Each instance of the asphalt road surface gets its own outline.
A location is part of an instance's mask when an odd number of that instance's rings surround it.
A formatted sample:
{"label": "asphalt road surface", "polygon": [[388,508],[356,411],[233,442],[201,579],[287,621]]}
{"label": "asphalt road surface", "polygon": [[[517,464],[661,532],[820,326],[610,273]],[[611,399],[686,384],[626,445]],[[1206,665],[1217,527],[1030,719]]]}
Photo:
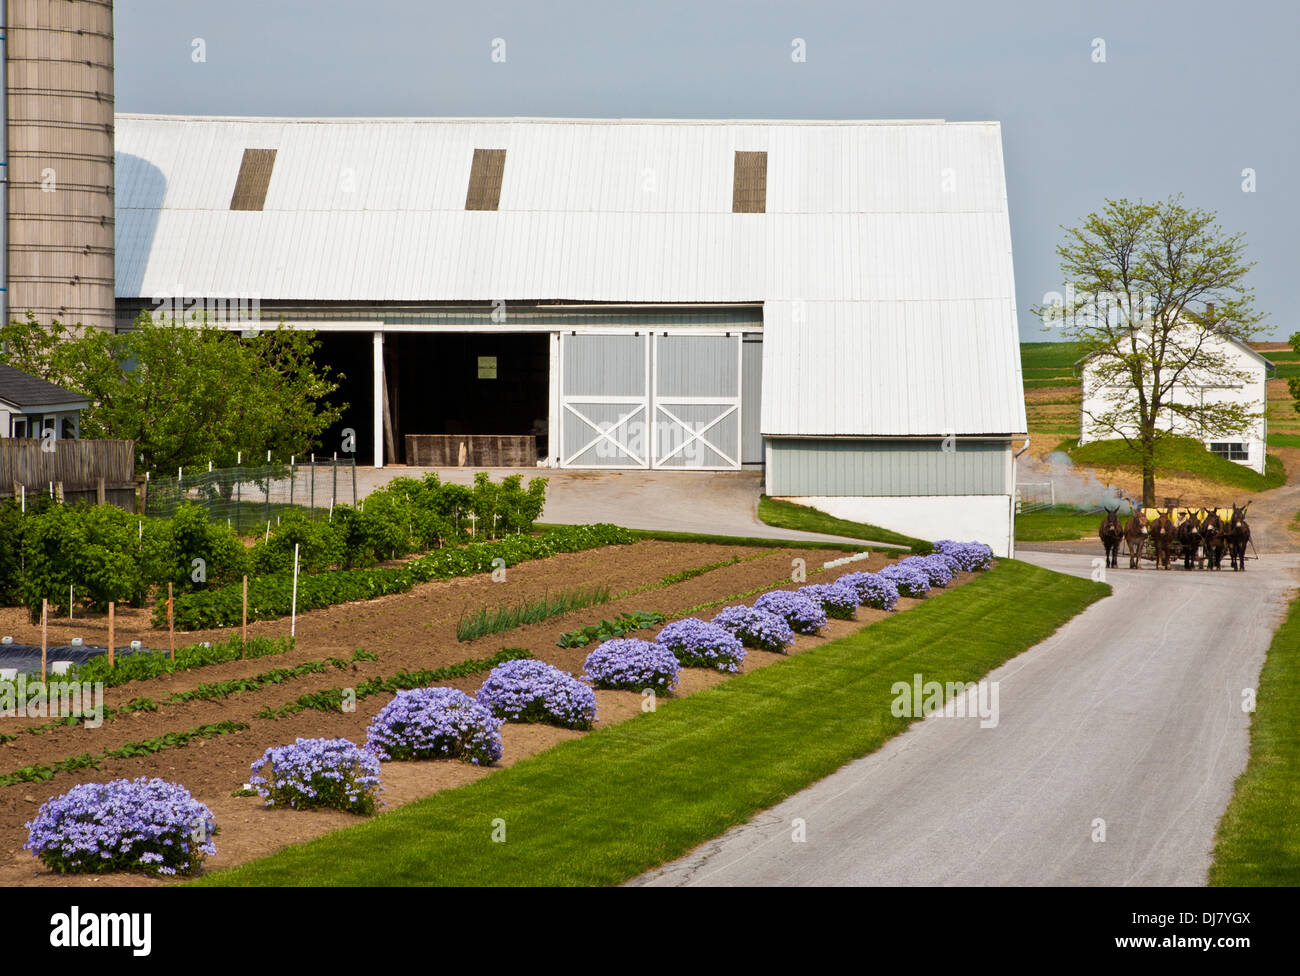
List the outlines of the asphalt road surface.
{"label": "asphalt road surface", "polygon": [[[1300,559],[1296,554],[1266,554],[1244,573],[1129,570],[1125,561],[1106,578],[1115,589],[1052,636],[988,675],[999,684],[997,726],[982,728],[979,717],[931,716],[868,755],[688,855],[631,883],[659,885],[1202,885],[1206,878],[1216,826],[1247,759],[1249,716],[1243,709],[1243,689],[1255,687],[1270,637],[1282,618]],[[1021,557],[1047,568],[1085,576],[1092,572],[1091,553],[1032,552]],[[795,841],[800,818],[806,840]]]}

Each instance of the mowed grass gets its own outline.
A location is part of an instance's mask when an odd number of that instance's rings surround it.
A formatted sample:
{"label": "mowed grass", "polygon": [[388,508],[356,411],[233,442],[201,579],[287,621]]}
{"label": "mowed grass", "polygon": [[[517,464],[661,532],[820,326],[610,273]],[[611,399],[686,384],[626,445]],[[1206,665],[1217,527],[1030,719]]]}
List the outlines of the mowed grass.
{"label": "mowed grass", "polygon": [[1232,799],[1218,827],[1209,884],[1216,886],[1300,886],[1300,723],[1295,719],[1300,712],[1300,598],[1292,601],[1286,619],[1274,635],[1261,674],[1250,736],[1250,757],[1246,770],[1237,778]]}
{"label": "mowed grass", "polygon": [[912,537],[878,526],[841,519],[813,507],[776,499],[764,495],[760,497],[757,514],[759,519],[767,524],[783,528],[841,536],[904,546],[918,552],[928,553],[933,550],[929,542]]}
{"label": "mowed grass", "polygon": [[[1166,437],[1157,445],[1156,460],[1157,474],[1180,472],[1228,487],[1237,488],[1250,492],[1263,491],[1280,486],[1286,479],[1284,467],[1280,459],[1273,454],[1266,457],[1266,473],[1261,475],[1251,469],[1213,454],[1200,441],[1183,437]],[[1140,463],[1137,453],[1122,440],[1094,441],[1071,450],[1070,454],[1075,463],[1106,467],[1138,467]]]}
{"label": "mowed grass", "polygon": [[1017,514],[1015,522],[1015,537],[1017,541],[1028,542],[1073,540],[1096,536],[1104,516],[1100,510],[1085,510],[1072,506],[1059,505],[1028,513]]}
{"label": "mowed grass", "polygon": [[[268,858],[199,879],[204,885],[606,885],[619,883],[683,854],[857,758],[874,751],[913,721],[891,715],[892,685],[920,673],[928,680],[970,682],[1054,632],[1063,623],[1111,590],[1105,585],[1007,560],[959,588],[848,636],[682,699],[660,701],[657,710],[558,746],[460,789],[449,790]],[[491,837],[496,825],[504,825],[505,843]]]}

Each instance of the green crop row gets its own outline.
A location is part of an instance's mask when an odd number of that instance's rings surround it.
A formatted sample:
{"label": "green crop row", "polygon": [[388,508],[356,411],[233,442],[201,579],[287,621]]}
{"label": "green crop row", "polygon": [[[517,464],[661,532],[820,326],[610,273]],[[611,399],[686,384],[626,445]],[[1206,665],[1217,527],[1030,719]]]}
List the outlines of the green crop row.
{"label": "green crop row", "polygon": [[[532,657],[531,651],[521,648],[504,648],[492,656],[480,659],[471,659],[437,669],[412,671],[400,670],[391,678],[378,677],[361,682],[352,689],[355,702],[372,695],[428,686],[432,683],[486,672],[507,661]],[[308,709],[339,712],[345,704],[344,688],[335,688],[306,694],[277,709],[265,708],[255,716],[261,719],[285,718]]]}
{"label": "green crop row", "polygon": [[663,623],[665,619],[662,614],[650,611],[637,611],[623,614],[613,620],[605,619],[596,624],[583,627],[563,634],[556,645],[564,648],[581,648],[591,643],[622,637],[629,633]]}
{"label": "green crop row", "polygon": [[[329,571],[298,577],[297,610],[304,611],[408,591],[418,583],[483,573],[560,553],[579,551],[608,545],[628,544],[633,540],[627,530],[610,524],[557,528],[539,536],[517,535],[498,541],[472,544],[456,549],[437,550],[397,568]],[[227,627],[240,623],[242,610],[242,586],[235,585],[212,590],[184,594],[174,601],[175,627],[184,630]],[[291,574],[274,574],[249,580],[248,619],[275,619],[289,615],[293,606],[293,580]],[[161,603],[154,611],[153,626],[166,627],[166,605]]]}
{"label": "green crop row", "polygon": [[569,612],[606,603],[610,600],[610,591],[608,586],[565,591],[553,596],[549,594],[513,605],[499,607],[493,610],[480,609],[474,613],[463,615],[457,624],[457,637],[459,641],[471,641],[493,633],[498,633],[528,624],[535,623]]}
{"label": "green crop row", "polygon": [[186,731],[174,732],[136,742],[129,742],[117,748],[105,750],[97,754],[84,753],[58,761],[51,765],[36,764],[21,768],[9,774],[0,774],[0,788],[27,782],[42,782],[50,779],[58,772],[90,768],[98,769],[101,762],[107,759],[138,757],[185,745],[193,739],[210,738],[250,728],[246,723],[225,721],[201,726]]}

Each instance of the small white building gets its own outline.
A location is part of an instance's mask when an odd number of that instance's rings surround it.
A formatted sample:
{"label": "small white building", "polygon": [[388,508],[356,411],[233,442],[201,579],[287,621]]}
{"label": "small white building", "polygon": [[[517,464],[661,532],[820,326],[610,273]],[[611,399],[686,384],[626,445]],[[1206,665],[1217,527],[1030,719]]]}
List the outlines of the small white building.
{"label": "small white building", "polygon": [[[1189,419],[1167,411],[1162,415],[1160,426],[1172,433],[1201,440],[1209,451],[1264,474],[1266,461],[1267,407],[1266,381],[1275,368],[1266,358],[1243,342],[1231,337],[1206,336],[1205,347],[1211,356],[1221,357],[1227,366],[1222,375],[1210,375],[1203,371],[1189,371],[1184,381],[1172,389],[1172,402],[1184,404],[1237,403],[1258,414],[1258,418],[1245,432],[1223,435],[1201,429]],[[1081,445],[1093,441],[1119,438],[1120,434],[1098,424],[1094,418],[1113,407],[1114,397],[1125,394],[1122,387],[1106,383],[1098,376],[1097,359],[1096,355],[1081,362]]]}
{"label": "small white building", "polygon": [[7,365],[0,362],[0,437],[31,438],[40,439],[47,436],[54,440],[79,437],[80,411],[89,407],[89,400],[75,393]]}

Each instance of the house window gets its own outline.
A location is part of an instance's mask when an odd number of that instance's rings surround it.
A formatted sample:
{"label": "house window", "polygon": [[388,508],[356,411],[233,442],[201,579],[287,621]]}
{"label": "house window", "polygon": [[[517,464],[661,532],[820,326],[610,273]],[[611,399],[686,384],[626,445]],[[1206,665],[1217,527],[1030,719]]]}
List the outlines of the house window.
{"label": "house window", "polygon": [[29,436],[28,431],[28,418],[17,416],[12,418],[12,436],[16,438],[25,438]]}
{"label": "house window", "polygon": [[1246,444],[1238,442],[1211,442],[1210,447],[1211,452],[1226,459],[1234,461],[1249,461],[1249,452]]}

